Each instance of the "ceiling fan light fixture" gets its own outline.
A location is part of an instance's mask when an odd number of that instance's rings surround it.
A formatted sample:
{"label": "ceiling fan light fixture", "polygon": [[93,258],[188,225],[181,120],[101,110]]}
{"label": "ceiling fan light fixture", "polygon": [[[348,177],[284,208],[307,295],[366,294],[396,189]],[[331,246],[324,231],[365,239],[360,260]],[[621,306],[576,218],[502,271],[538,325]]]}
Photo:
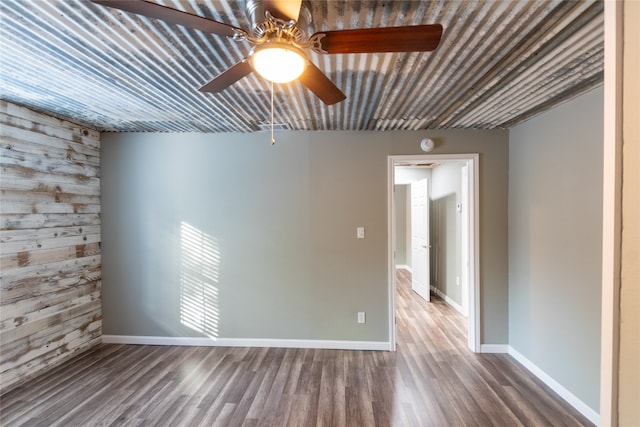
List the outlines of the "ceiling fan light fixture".
{"label": "ceiling fan light fixture", "polygon": [[250,62],[254,70],[264,78],[275,83],[286,83],[295,80],[301,75],[305,68],[307,60],[303,51],[295,46],[287,43],[275,42],[271,42],[260,45],[254,49],[250,57]]}

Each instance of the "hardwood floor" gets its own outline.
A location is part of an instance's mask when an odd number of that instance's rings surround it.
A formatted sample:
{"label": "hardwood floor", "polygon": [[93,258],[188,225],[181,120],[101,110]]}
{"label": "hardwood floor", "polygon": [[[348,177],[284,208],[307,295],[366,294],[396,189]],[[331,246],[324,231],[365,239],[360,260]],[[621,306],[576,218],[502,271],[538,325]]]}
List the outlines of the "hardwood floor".
{"label": "hardwood floor", "polygon": [[0,425],[7,426],[107,426],[113,425],[204,426],[511,426],[579,426],[591,424],[507,355],[474,354],[466,349],[465,319],[438,298],[428,303],[411,293],[408,272],[400,270],[398,276],[398,352],[263,348],[185,347],[102,345],[7,393],[0,400]]}

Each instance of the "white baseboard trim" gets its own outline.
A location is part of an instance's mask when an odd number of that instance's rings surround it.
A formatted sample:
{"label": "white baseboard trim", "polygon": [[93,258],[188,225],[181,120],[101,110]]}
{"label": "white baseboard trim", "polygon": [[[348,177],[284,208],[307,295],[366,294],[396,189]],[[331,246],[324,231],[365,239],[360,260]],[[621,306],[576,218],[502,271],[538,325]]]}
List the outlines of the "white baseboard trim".
{"label": "white baseboard trim", "polygon": [[543,382],[574,408],[596,425],[599,425],[600,421],[600,414],[594,410],[568,390],[519,352],[509,345],[509,349],[508,353],[528,370]]}
{"label": "white baseboard trim", "polygon": [[504,354],[509,353],[510,348],[509,345],[503,344],[481,344],[480,349],[480,353],[493,353],[497,354],[500,353]]}
{"label": "white baseboard trim", "polygon": [[412,271],[411,267],[408,265],[396,265],[396,269],[402,269],[406,270],[410,272]]}
{"label": "white baseboard trim", "polygon": [[150,345],[185,346],[207,346],[230,347],[262,347],[285,348],[304,348],[350,350],[370,350],[393,351],[389,342],[349,341],[277,339],[244,339],[189,337],[132,336],[124,335],[102,335],[102,342],[110,344]]}
{"label": "white baseboard trim", "polygon": [[439,289],[435,288],[433,288],[435,293],[444,300],[447,304],[453,308],[461,314],[466,317],[468,315],[464,311],[461,305],[460,305],[449,297]]}

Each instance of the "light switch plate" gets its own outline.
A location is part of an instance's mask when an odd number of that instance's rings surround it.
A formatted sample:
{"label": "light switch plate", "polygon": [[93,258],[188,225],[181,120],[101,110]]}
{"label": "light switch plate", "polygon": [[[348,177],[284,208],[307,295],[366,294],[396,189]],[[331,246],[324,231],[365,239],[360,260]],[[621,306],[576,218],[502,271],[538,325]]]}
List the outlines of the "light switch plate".
{"label": "light switch plate", "polygon": [[365,237],[365,228],[363,227],[357,227],[357,238],[360,239],[364,239]]}
{"label": "light switch plate", "polygon": [[365,323],[365,312],[358,312],[357,321],[362,324]]}

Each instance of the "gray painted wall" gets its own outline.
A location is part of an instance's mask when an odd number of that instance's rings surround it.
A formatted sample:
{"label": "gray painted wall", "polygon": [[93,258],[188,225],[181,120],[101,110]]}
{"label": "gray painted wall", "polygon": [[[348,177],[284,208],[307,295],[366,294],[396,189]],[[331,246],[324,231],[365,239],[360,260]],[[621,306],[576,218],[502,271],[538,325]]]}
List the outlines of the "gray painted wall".
{"label": "gray painted wall", "polygon": [[509,344],[597,412],[599,406],[601,282],[603,89],[599,88],[512,129],[510,133],[509,156]]}
{"label": "gray painted wall", "polygon": [[410,264],[410,251],[407,250],[409,244],[407,232],[407,225],[410,224],[410,208],[408,205],[408,196],[410,195],[408,185],[395,185],[394,199],[396,212],[395,213],[395,225],[396,247],[396,260],[395,264],[405,266]]}
{"label": "gray painted wall", "polygon": [[[445,131],[436,133],[404,132],[297,132],[277,134],[276,146],[270,146],[268,134],[102,134],[103,330],[106,335],[194,336],[326,340],[388,341],[387,234],[387,156],[391,154],[420,154],[419,140],[427,135],[438,140],[437,153],[480,153],[480,221],[482,338],[485,343],[507,343],[507,207],[508,139],[505,131]],[[356,226],[366,226],[366,240],[356,240]],[[367,311],[367,324],[356,324],[357,311]],[[207,256],[198,260],[198,252]]]}

